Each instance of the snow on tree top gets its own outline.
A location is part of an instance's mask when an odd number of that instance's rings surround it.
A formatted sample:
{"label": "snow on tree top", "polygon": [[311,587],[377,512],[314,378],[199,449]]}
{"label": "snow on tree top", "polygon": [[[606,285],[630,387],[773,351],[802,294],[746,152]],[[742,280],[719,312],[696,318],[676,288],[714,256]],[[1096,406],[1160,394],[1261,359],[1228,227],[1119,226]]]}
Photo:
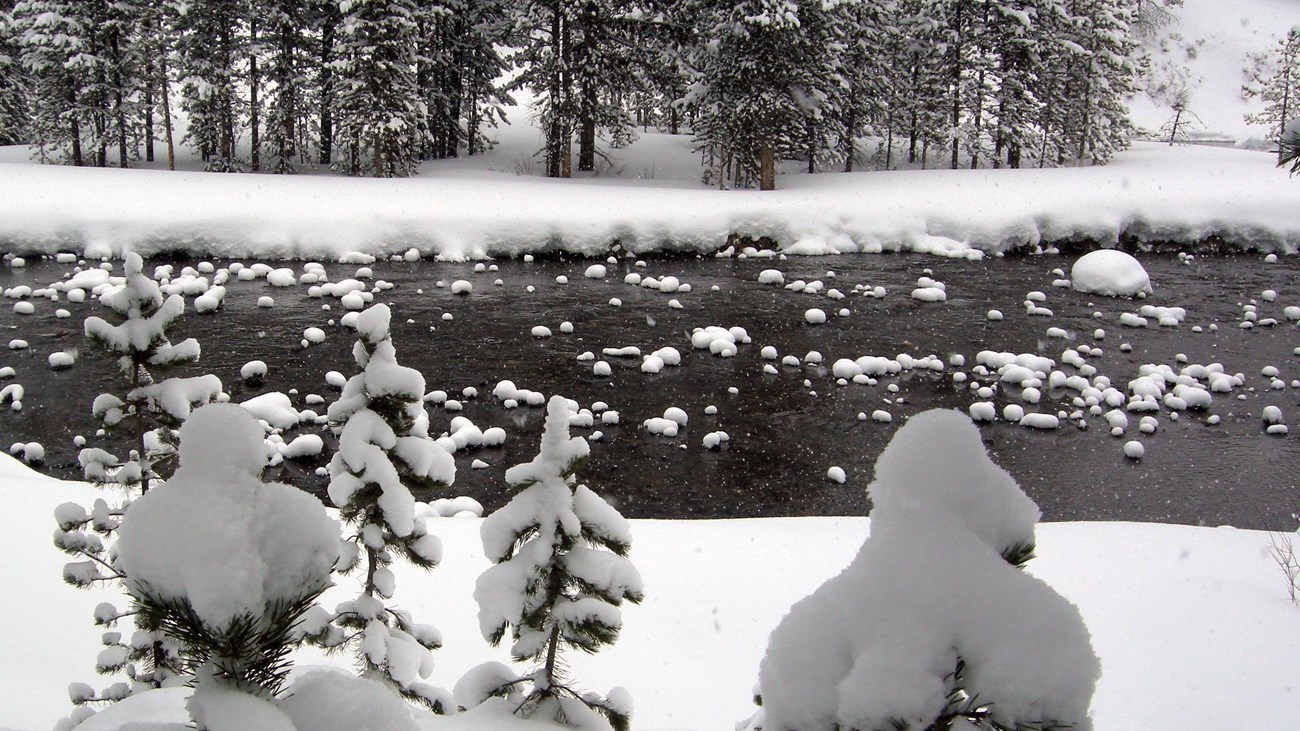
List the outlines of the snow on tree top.
{"label": "snow on tree top", "polygon": [[[198,410],[181,426],[179,456],[181,468],[189,470],[188,474],[199,474],[211,476],[228,475],[235,477],[260,477],[266,463],[263,431],[251,417],[251,412],[238,405],[216,405],[212,408]],[[244,429],[245,423],[251,423],[256,429]]]}
{"label": "snow on tree top", "polygon": [[375,343],[388,339],[391,319],[391,309],[383,303],[373,305],[362,312],[355,320],[355,326],[359,335],[369,342]]}
{"label": "snow on tree top", "polygon": [[877,461],[870,535],[849,567],[794,606],[774,631],[760,669],[763,723],[770,730],[829,731],[836,728],[930,728],[943,717],[955,722],[952,727],[973,728],[972,713],[1001,728],[1051,726],[1090,729],[1088,713],[1100,666],[1078,609],[1041,580],[1013,566],[1005,548],[1031,542],[1038,511],[1006,471],[994,465],[983,448],[974,423],[957,411],[933,410],[914,416],[895,436]]}
{"label": "snow on tree top", "polygon": [[326,584],[339,552],[338,528],[317,499],[289,485],[261,482],[259,477],[265,458],[261,427],[246,410],[234,404],[213,404],[196,409],[181,430],[180,466],[170,480],[137,500],[123,522],[119,546],[121,563],[133,592],[153,594],[165,600],[186,601],[209,626],[221,627],[242,614],[261,616],[277,601],[292,600]]}
{"label": "snow on tree top", "polygon": [[1041,514],[1035,503],[1024,493],[1011,475],[989,459],[978,429],[968,417],[956,411],[935,409],[913,416],[895,436],[879,457],[875,469],[876,478],[867,490],[873,505],[873,526],[878,528],[911,517],[924,522],[934,522],[941,516],[953,517],[988,545],[999,551],[1017,544],[1032,545],[1035,525]]}
{"label": "snow on tree top", "polygon": [[561,396],[552,396],[548,403],[543,437],[539,453],[531,462],[514,466],[506,471],[506,481],[513,485],[539,481],[547,477],[557,477],[564,474],[568,467],[576,461],[588,457],[591,448],[583,437],[569,437],[569,409],[568,400]]}

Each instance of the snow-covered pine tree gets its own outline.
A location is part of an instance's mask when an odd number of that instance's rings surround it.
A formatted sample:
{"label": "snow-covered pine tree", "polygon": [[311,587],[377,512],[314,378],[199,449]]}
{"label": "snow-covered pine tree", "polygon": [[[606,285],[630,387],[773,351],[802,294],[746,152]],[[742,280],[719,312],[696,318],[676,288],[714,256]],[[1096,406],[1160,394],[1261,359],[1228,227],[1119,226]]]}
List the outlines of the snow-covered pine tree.
{"label": "snow-covered pine tree", "polygon": [[[266,458],[262,428],[248,411],[235,404],[210,404],[197,409],[180,431],[180,465],[169,482],[139,499],[121,524],[118,560],[127,576],[124,581],[140,623],[147,631],[160,632],[178,647],[195,684],[195,700],[208,693],[233,690],[269,700],[280,688],[290,668],[289,653],[302,639],[296,628],[303,614],[330,584],[330,572],[339,555],[338,528],[317,499],[292,486],[260,481]],[[195,716],[205,704],[190,702],[188,707]],[[200,728],[208,728],[200,717],[195,718]]]}
{"label": "snow-covered pine tree", "polygon": [[344,0],[339,6],[343,13],[332,72],[337,91],[333,113],[338,127],[339,141],[347,153],[347,172],[358,175],[367,166],[375,177],[405,177],[415,173],[428,133],[425,121],[426,108],[420,97],[416,76],[418,37],[418,8],[415,0]]}
{"label": "snow-covered pine tree", "polygon": [[[1276,144],[1283,139],[1286,125],[1297,116],[1296,112],[1300,107],[1300,28],[1293,28],[1273,47],[1267,51],[1249,54],[1249,65],[1244,72],[1246,80],[1242,87],[1242,94],[1245,99],[1264,102],[1264,110],[1245,114],[1246,123],[1264,125],[1269,129],[1268,139]],[[1279,149],[1279,165],[1285,163],[1283,152]]]}
{"label": "snow-covered pine tree", "polygon": [[839,26],[836,33],[841,51],[834,60],[842,83],[831,88],[835,98],[834,107],[838,114],[838,154],[845,172],[853,172],[859,156],[858,139],[869,130],[878,130],[886,140],[886,150],[881,165],[887,169],[892,162],[893,133],[887,114],[889,99],[889,68],[890,52],[885,49],[898,35],[887,32],[886,19],[891,7],[887,4],[867,3],[844,3],[831,10]]}
{"label": "snow-covered pine tree", "polygon": [[641,62],[636,87],[625,101],[635,116],[635,125],[645,127],[656,125],[669,134],[680,134],[686,121],[680,101],[685,97],[690,77],[689,54],[701,30],[694,21],[690,3],[673,0],[645,0],[638,9],[638,22],[636,26],[636,41]]}
{"label": "snow-covered pine tree", "polygon": [[1178,18],[1172,9],[1183,6],[1183,0],[1134,0],[1134,13],[1133,32],[1140,38],[1148,38],[1153,36],[1161,29],[1173,23],[1177,22]]}
{"label": "snow-covered pine tree", "polygon": [[712,168],[720,185],[729,177],[739,185],[756,179],[761,190],[775,189],[775,163],[780,154],[804,150],[810,121],[816,124],[826,103],[829,87],[835,81],[831,59],[818,32],[805,33],[804,26],[817,31],[824,10],[820,0],[744,0],[738,3],[701,0],[699,5],[707,30],[702,36],[709,41],[695,53],[696,80],[686,102],[698,111],[695,132],[699,147],[717,152],[718,165]]}
{"label": "snow-covered pine tree", "polygon": [[27,90],[27,76],[23,72],[20,64],[16,30],[11,12],[0,10],[0,145],[13,145],[26,140],[28,111]]}
{"label": "snow-covered pine tree", "polygon": [[173,345],[167,336],[184,312],[184,298],[176,293],[165,298],[159,285],[143,271],[144,264],[141,255],[131,251],[124,259],[124,278],[121,284],[105,291],[98,299],[115,313],[114,323],[97,316],[85,318],[84,334],[96,345],[117,358],[117,364],[130,385],[125,398],[103,393],[94,400],[93,411],[106,429],[129,428],[136,453],[125,462],[94,448],[83,450],[80,460],[89,480],[126,485],[140,484],[141,493],[147,492],[151,481],[159,475],[159,464],[172,455],[175,433],[194,407],[215,400],[222,392],[222,384],[215,375],[158,380],[156,374],[197,361],[202,351],[198,342],[191,337]]}
{"label": "snow-covered pine tree", "polygon": [[175,18],[175,31],[178,62],[175,71],[181,86],[181,106],[189,116],[189,129],[185,139],[199,152],[208,170],[222,172],[242,171],[245,166],[236,153],[237,142],[245,124],[247,104],[241,93],[238,67],[247,40],[243,33],[245,4],[238,2],[201,2],[182,4]]}
{"label": "snow-covered pine tree", "polygon": [[1065,52],[1058,54],[1055,67],[1048,76],[1058,76],[1064,81],[1053,101],[1062,105],[1057,148],[1057,163],[1069,160],[1101,164],[1128,146],[1132,127],[1128,114],[1127,99],[1134,91],[1136,68],[1133,58],[1136,45],[1132,30],[1134,8],[1129,0],[1077,0],[1064,9],[1063,23],[1054,39]]}
{"label": "snow-covered pine tree", "polygon": [[868,493],[873,503],[871,532],[851,564],[809,596],[797,602],[773,632],[759,671],[762,707],[748,727],[771,731],[852,729],[1086,731],[1092,727],[1088,709],[1101,668],[1079,609],[1042,581],[1019,569],[1033,558],[1038,508],[1008,473],[991,461],[971,420],[960,412],[935,409],[912,417],[880,455]]}
{"label": "snow-covered pine tree", "polygon": [[1279,144],[1279,166],[1291,164],[1290,174],[1294,176],[1300,172],[1300,122],[1293,120],[1284,131]]}
{"label": "snow-covered pine tree", "polygon": [[577,93],[572,70],[572,35],[573,9],[570,3],[559,0],[520,0],[513,12],[514,26],[511,34],[521,42],[512,59],[513,64],[522,71],[508,86],[508,90],[529,89],[535,95],[534,117],[544,136],[543,158],[547,177],[572,177],[572,141],[577,104]]}
{"label": "snow-covered pine tree", "polygon": [[77,112],[77,104],[85,81],[68,65],[84,48],[86,32],[75,13],[74,3],[63,0],[23,0],[14,6],[13,17],[19,45],[21,66],[29,76],[30,89],[30,116],[28,130],[31,141],[36,147],[35,155],[43,162],[52,161],[80,166],[86,163],[83,147],[84,121]]}
{"label": "snow-covered pine tree", "polygon": [[1039,116],[1039,101],[1033,91],[1037,78],[1046,71],[1043,65],[1044,26],[1039,17],[1039,0],[1005,0],[992,7],[989,32],[996,59],[994,63],[994,89],[991,100],[993,120],[993,147],[991,163],[994,167],[1020,168],[1024,155],[1035,152],[1034,140],[1040,135],[1036,125]]}
{"label": "snow-covered pine tree", "polygon": [[173,4],[147,2],[138,8],[137,41],[135,47],[142,76],[141,83],[142,104],[141,109],[146,161],[155,160],[154,143],[159,134],[156,125],[160,122],[168,169],[175,170],[175,145],[174,128],[171,111],[171,87],[174,69],[170,61],[174,47],[173,30],[178,9]]}
{"label": "snow-covered pine tree", "polygon": [[[197,360],[201,347],[191,338],[173,345],[166,334],[184,312],[184,300],[179,294],[164,299],[158,284],[143,273],[143,259],[132,251],[125,260],[123,281],[100,295],[100,301],[114,311],[116,324],[94,315],[85,319],[86,336],[115,358],[130,387],[123,398],[106,392],[95,399],[93,411],[106,430],[128,429],[134,446],[126,460],[97,447],[85,447],[78,457],[87,479],[120,492],[116,500],[97,499],[89,511],[75,503],[65,503],[56,508],[55,546],[77,559],[64,566],[64,580],[75,586],[84,587],[123,580],[126,575],[116,561],[113,540],[134,496],[146,494],[160,475],[159,463],[173,455],[176,431],[194,407],[216,400],[223,388],[215,375],[157,380],[154,373]],[[108,675],[123,669],[137,686],[159,687],[173,681],[181,670],[172,649],[157,633],[139,632],[124,640],[120,632],[109,630],[103,636],[105,647],[97,662],[97,670]],[[119,683],[98,694],[84,685],[72,696],[75,703],[119,699],[130,693],[132,687]],[[95,609],[95,624],[112,627],[117,620],[133,615],[104,602]]]}
{"label": "snow-covered pine tree", "polygon": [[461,91],[461,124],[463,128],[463,141],[468,155],[472,156],[488,150],[493,143],[486,132],[505,121],[504,106],[514,103],[502,84],[497,83],[511,67],[500,50],[506,45],[511,25],[507,0],[474,0],[462,4],[457,13],[465,32],[457,37]]}
{"label": "snow-covered pine tree", "polygon": [[428,131],[419,152],[421,159],[457,157],[461,134],[460,122],[461,80],[458,59],[459,52],[454,47],[457,39],[467,34],[468,28],[464,27],[463,4],[460,0],[452,0],[419,8],[414,16],[416,48],[416,85],[425,110],[423,123]]}
{"label": "snow-covered pine tree", "polygon": [[334,69],[338,54],[338,39],[342,17],[339,5],[335,0],[307,0],[306,12],[309,26],[312,30],[311,58],[309,75],[311,80],[309,87],[311,92],[309,104],[316,113],[314,132],[317,149],[317,162],[326,167],[335,161],[334,153],[337,143],[335,113],[338,86]]}
{"label": "snow-covered pine tree", "polygon": [[943,100],[946,86],[942,54],[935,51],[942,28],[939,18],[931,16],[927,11],[929,0],[899,0],[891,9],[888,21],[890,32],[885,33],[888,41],[881,49],[887,55],[889,120],[899,130],[894,136],[906,139],[908,165],[929,166],[929,148],[942,146],[947,125]]}
{"label": "snow-covered pine tree", "polygon": [[447,692],[420,681],[432,671],[432,650],[441,646],[441,635],[434,627],[414,622],[409,614],[388,604],[395,591],[395,575],[390,567],[398,556],[420,568],[431,569],[441,560],[441,542],[416,515],[412,488],[429,489],[450,485],[455,479],[454,458],[428,435],[428,417],[423,407],[424,378],[417,370],[399,365],[389,331],[391,312],[387,305],[377,304],[364,311],[355,319],[359,338],[352,352],[361,371],[348,380],[338,401],[330,405],[326,415],[339,438],[339,450],[330,463],[329,497],[352,532],[346,539],[340,569],[345,573],[359,566],[365,571],[359,596],[339,605],[333,613],[318,608],[312,612],[306,631],[314,643],[329,648],[354,648],[364,676],[382,680],[399,690],[403,696],[438,712],[453,711]]}
{"label": "snow-covered pine tree", "polygon": [[576,13],[573,19],[572,56],[577,106],[574,127],[578,143],[577,171],[590,172],[596,169],[598,132],[607,137],[616,148],[630,144],[636,137],[633,121],[624,103],[640,85],[647,64],[642,37],[643,22],[638,3],[631,0],[606,1],[585,0],[576,4]]}
{"label": "snow-covered pine tree", "polygon": [[32,100],[34,116],[31,131],[43,158],[106,166],[110,147],[115,151],[116,164],[124,167],[138,154],[137,103],[140,80],[137,66],[136,37],[137,6],[126,0],[71,3],[48,0],[35,0],[17,4],[14,12],[19,22],[23,64],[35,78]]}
{"label": "snow-covered pine tree", "polygon": [[575,472],[586,462],[590,449],[585,439],[569,435],[570,405],[564,397],[554,396],[549,401],[540,452],[532,461],[507,470],[506,481],[520,490],[508,504],[484,520],[481,529],[485,554],[495,565],[478,578],[474,594],[479,606],[479,626],[485,638],[495,646],[510,632],[513,639],[511,654],[517,660],[542,664],[523,677],[494,662],[475,669],[457,686],[457,701],[470,708],[495,695],[513,698],[517,715],[555,720],[586,728],[586,722],[603,716],[616,731],[626,730],[631,709],[628,694],[618,688],[605,697],[575,690],[564,677],[558,654],[566,647],[592,653],[615,641],[622,625],[621,602],[640,603],[643,595],[641,576],[626,556],[632,543],[628,524],[617,511],[586,486],[576,482]]}
{"label": "snow-covered pine tree", "polygon": [[262,74],[267,84],[265,91],[266,116],[264,142],[266,155],[265,170],[276,173],[292,173],[296,170],[305,140],[303,132],[307,125],[310,81],[308,75],[311,39],[306,31],[308,16],[307,0],[277,0],[262,4],[261,45],[263,51]]}

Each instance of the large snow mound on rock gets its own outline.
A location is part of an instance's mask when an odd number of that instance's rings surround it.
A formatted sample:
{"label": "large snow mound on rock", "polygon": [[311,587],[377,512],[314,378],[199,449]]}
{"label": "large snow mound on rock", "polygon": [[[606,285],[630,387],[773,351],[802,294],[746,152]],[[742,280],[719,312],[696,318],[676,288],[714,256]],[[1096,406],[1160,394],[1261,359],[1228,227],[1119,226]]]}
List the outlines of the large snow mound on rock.
{"label": "large snow mound on rock", "polygon": [[1130,254],[1112,249],[1102,249],[1086,254],[1076,261],[1071,271],[1072,286],[1076,291],[1112,296],[1133,296],[1152,293],[1152,288],[1148,274],[1140,262]]}

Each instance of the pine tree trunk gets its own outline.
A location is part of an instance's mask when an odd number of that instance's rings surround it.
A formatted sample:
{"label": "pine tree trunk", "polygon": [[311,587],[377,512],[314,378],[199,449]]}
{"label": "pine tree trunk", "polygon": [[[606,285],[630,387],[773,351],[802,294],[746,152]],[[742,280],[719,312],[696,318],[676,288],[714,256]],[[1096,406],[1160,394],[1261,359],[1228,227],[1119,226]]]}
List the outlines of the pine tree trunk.
{"label": "pine tree trunk", "polygon": [[582,118],[580,122],[579,147],[579,158],[578,167],[579,171],[590,172],[595,171],[596,123],[595,118],[596,92],[594,87],[589,83],[584,85],[582,92]]}
{"label": "pine tree trunk", "polygon": [[846,119],[844,125],[844,138],[845,144],[844,155],[845,159],[844,172],[849,173],[853,172],[856,147],[857,108],[855,95],[850,92],[846,112]]}
{"label": "pine tree trunk", "polygon": [[[139,399],[134,404],[133,423],[140,467],[141,481],[141,495],[146,494],[150,488],[151,464],[146,445],[147,425],[144,412],[145,406],[144,399]],[[132,373],[131,380],[131,391],[135,391],[145,384],[145,379],[141,377],[145,372],[145,360],[142,354],[132,353],[131,358]]]}
{"label": "pine tree trunk", "polygon": [[[1289,121],[1290,93],[1292,89],[1291,78],[1291,64],[1285,64],[1283,72],[1283,94],[1278,136],[1279,142],[1285,138],[1285,128]],[[1278,160],[1278,166],[1283,165],[1283,152],[1279,143]]]}
{"label": "pine tree trunk", "polygon": [[[73,165],[79,167],[84,166],[84,158],[81,141],[81,134],[79,121],[75,115],[70,115],[69,124],[70,140],[72,148],[72,159]],[[68,98],[69,106],[75,108],[76,99],[74,90],[68,89]]]}
{"label": "pine tree trunk", "polygon": [[334,143],[333,114],[333,79],[331,65],[333,58],[334,39],[336,27],[333,18],[327,18],[323,25],[321,35],[321,50],[319,78],[320,82],[320,117],[319,164],[330,165]]}
{"label": "pine tree trunk", "polygon": [[760,144],[759,154],[760,180],[760,191],[766,191],[775,190],[775,154],[771,142],[764,142]]}
{"label": "pine tree trunk", "polygon": [[94,121],[95,129],[95,134],[98,144],[96,151],[95,163],[96,167],[102,168],[107,166],[107,154],[108,138],[105,119],[101,113],[95,115]]}
{"label": "pine tree trunk", "polygon": [[[551,118],[547,131],[546,147],[547,151],[547,176],[554,178],[562,177],[562,168],[563,144],[561,137],[564,132],[562,116],[565,112],[564,84],[561,70],[555,70],[549,80],[548,89],[550,96]],[[550,9],[551,13],[551,21],[550,38],[552,46],[552,57],[563,58],[566,54],[563,48],[562,5],[556,1]]]}
{"label": "pine tree trunk", "polygon": [[479,122],[477,90],[470,94],[467,121],[467,154],[471,157],[475,155],[477,151]]}
{"label": "pine tree trunk", "polygon": [[460,70],[463,66],[463,60],[455,65],[448,86],[450,91],[447,95],[447,115],[448,123],[443,152],[445,158],[457,158],[459,154],[460,136],[461,100],[465,95],[463,87],[464,83]]}
{"label": "pine tree trunk", "polygon": [[[154,115],[153,111],[154,97],[152,86],[147,84],[145,88],[144,120],[145,132],[145,158],[147,162],[154,162],[155,158],[154,125]],[[153,78],[152,67],[146,70],[146,79]]]}
{"label": "pine tree trunk", "polygon": [[809,121],[806,125],[807,170],[810,175],[816,172],[815,166],[816,156],[815,130],[813,122]]}
{"label": "pine tree trunk", "polygon": [[953,88],[953,97],[951,113],[951,169],[957,169],[959,165],[959,132],[962,92],[961,86],[962,80],[963,46],[962,42],[963,22],[962,14],[963,3],[959,2],[954,5],[956,16],[953,22],[953,30],[958,34],[953,53],[953,76],[952,80]]}
{"label": "pine tree trunk", "polygon": [[[253,172],[260,172],[260,105],[259,101],[260,79],[258,68],[256,47],[257,43],[258,27],[255,19],[250,21],[249,30],[251,43],[249,52],[250,116],[250,167]],[[257,17],[255,12],[252,17]]]}
{"label": "pine tree trunk", "polygon": [[170,112],[169,79],[167,69],[165,55],[159,58],[160,66],[161,81],[160,88],[163,114],[168,170],[175,171],[174,133],[172,119]]}

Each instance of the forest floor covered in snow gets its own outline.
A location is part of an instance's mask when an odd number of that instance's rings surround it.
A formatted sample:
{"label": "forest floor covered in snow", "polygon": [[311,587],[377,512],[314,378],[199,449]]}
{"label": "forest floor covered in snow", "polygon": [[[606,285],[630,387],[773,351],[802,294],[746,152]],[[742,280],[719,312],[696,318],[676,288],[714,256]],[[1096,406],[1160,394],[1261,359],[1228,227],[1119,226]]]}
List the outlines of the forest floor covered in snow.
{"label": "forest floor covered in snow", "polygon": [[[1028,569],[1080,608],[1103,670],[1091,712],[1097,730],[1278,729],[1300,726],[1300,609],[1289,602],[1283,575],[1269,554],[1269,535],[1259,531],[1127,523],[1048,523],[1038,526],[1039,550]],[[583,686],[602,693],[619,684],[635,698],[635,729],[725,729],[753,713],[750,696],[769,633],[793,603],[847,566],[869,531],[868,519],[849,517],[720,521],[633,521],[633,560],[645,579],[646,602],[624,608],[625,626],[619,642],[594,657],[570,657],[573,677]],[[5,506],[0,518],[9,553],[0,570],[7,600],[0,604],[0,676],[6,701],[0,705],[0,729],[45,730],[70,710],[65,688],[73,681],[96,682],[93,669],[100,630],[90,622],[95,603],[116,597],[68,588],[60,579],[64,556],[49,545],[53,508],[64,501],[91,502],[98,491],[84,484],[50,480],[0,454]],[[506,648],[491,649],[479,636],[472,591],[474,581],[489,565],[482,553],[477,518],[446,518],[430,523],[445,545],[444,564],[425,576],[399,563],[399,605],[442,630],[445,641],[430,681],[450,688],[468,668],[488,660],[508,661]],[[296,657],[299,667],[320,662],[350,669],[350,656],[327,658],[305,650]],[[478,718],[474,728],[510,728],[510,720]],[[429,728],[456,728],[442,721]]]}

